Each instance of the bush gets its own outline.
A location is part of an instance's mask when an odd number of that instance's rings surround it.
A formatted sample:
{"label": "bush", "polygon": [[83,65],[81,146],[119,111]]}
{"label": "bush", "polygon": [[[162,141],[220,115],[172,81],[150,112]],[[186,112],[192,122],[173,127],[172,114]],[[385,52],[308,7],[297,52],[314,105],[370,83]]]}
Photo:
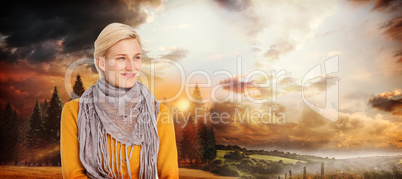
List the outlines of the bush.
{"label": "bush", "polygon": [[255,165],[255,162],[252,160],[248,158],[247,159],[243,159],[240,164],[242,165],[246,165],[250,164],[251,165]]}
{"label": "bush", "polygon": [[217,165],[222,165],[223,163],[223,161],[221,160],[214,160],[214,162],[213,163]]}
{"label": "bush", "polygon": [[214,170],[217,166],[222,165],[223,161],[221,160],[213,160],[213,161],[209,163],[210,164],[204,166],[203,169],[207,171],[211,171]]}
{"label": "bush", "polygon": [[237,167],[238,169],[250,172],[252,171],[252,167],[255,166],[255,162],[252,160],[248,158],[247,159],[243,159]]}
{"label": "bush", "polygon": [[228,176],[238,176],[240,175],[236,167],[235,166],[223,165],[225,166],[220,166],[216,168],[213,172],[219,174],[219,175]]}
{"label": "bush", "polygon": [[229,152],[229,153],[224,155],[224,158],[229,159],[236,160],[240,160],[248,156],[242,152],[238,151],[233,151],[235,152]]}

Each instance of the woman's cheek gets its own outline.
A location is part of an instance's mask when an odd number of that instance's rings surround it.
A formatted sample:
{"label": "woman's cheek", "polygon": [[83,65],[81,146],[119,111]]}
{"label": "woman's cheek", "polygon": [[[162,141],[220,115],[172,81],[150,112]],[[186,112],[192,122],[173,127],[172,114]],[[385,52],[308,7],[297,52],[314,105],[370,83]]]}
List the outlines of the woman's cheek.
{"label": "woman's cheek", "polygon": [[109,66],[113,67],[117,64],[116,60],[112,58],[112,60],[111,58],[108,62]]}

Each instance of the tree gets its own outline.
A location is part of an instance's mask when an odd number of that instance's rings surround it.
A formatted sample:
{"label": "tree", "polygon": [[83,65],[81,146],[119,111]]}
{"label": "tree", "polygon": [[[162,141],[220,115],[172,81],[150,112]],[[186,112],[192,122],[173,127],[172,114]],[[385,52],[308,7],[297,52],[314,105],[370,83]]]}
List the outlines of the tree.
{"label": "tree", "polygon": [[81,96],[85,91],[85,89],[83,83],[79,74],[77,74],[75,84],[73,86],[73,93],[72,91],[70,101],[74,99],[80,98]]}
{"label": "tree", "polygon": [[28,116],[24,116],[26,117],[21,121],[19,128],[19,132],[18,130],[19,136],[18,147],[19,149],[18,160],[25,160],[25,164],[28,164],[29,153],[30,153],[28,149],[28,143],[30,127],[30,120]]}
{"label": "tree", "polygon": [[200,122],[197,124],[198,130],[199,141],[201,157],[203,162],[208,162],[212,160],[216,157],[217,153],[216,152],[216,143],[213,128],[210,122]]}
{"label": "tree", "polygon": [[[49,104],[49,107],[47,111],[47,117],[45,121],[45,125],[46,139],[52,146],[57,145],[59,145],[60,139],[60,123],[61,115],[63,104],[61,100],[56,86],[55,86],[53,94]],[[60,157],[59,152],[54,152],[55,156],[50,156],[52,159],[53,165],[59,165],[61,161],[60,162]]]}
{"label": "tree", "polygon": [[43,121],[42,112],[41,108],[38,102],[38,100],[36,100],[36,103],[29,121],[30,121],[30,126],[28,134],[29,134],[28,145],[28,149],[32,150],[33,149],[38,149],[40,146],[40,140],[43,136],[42,132],[44,127],[43,125]]}
{"label": "tree", "polygon": [[[199,142],[198,140],[200,159],[204,162],[208,161],[208,162],[216,157],[216,145],[214,133],[211,123],[209,120],[204,120],[208,117],[201,115],[202,117],[198,119],[195,120],[199,121],[197,123],[197,131]],[[202,102],[203,97],[202,97],[198,84],[196,83],[195,87],[192,94],[192,98],[198,101],[193,102],[193,107],[198,108],[197,113],[198,116],[198,111],[203,112],[200,114],[204,114],[205,108],[204,109],[204,104]]]}
{"label": "tree", "polygon": [[217,154],[216,146],[216,142],[214,133],[214,129],[211,124],[207,129],[207,139],[205,149],[204,157],[208,162],[216,158]]}
{"label": "tree", "polygon": [[18,142],[18,132],[19,120],[16,111],[13,111],[10,103],[8,101],[6,105],[6,106],[0,118],[0,137],[1,141],[0,146],[0,163],[7,162],[16,162],[18,159],[18,150],[17,146]]}
{"label": "tree", "polygon": [[48,118],[47,117],[47,111],[49,107],[49,104],[46,98],[43,103],[40,104],[41,109],[42,113],[43,120],[44,119]]}
{"label": "tree", "polygon": [[[193,115],[195,118],[195,111],[197,110],[198,115],[199,113],[203,114],[204,106],[204,104],[202,102],[202,97],[198,84],[196,83],[195,87],[192,94],[191,95],[192,100],[191,101],[190,106],[190,110],[189,110]],[[196,120],[198,120],[197,118]]]}
{"label": "tree", "polygon": [[190,164],[193,164],[193,161],[198,159],[197,158],[201,155],[199,155],[198,141],[196,129],[193,118],[191,117],[190,117],[187,124],[184,129],[183,132],[183,139],[181,143],[181,147],[180,158],[183,160],[189,159],[190,160]]}
{"label": "tree", "polygon": [[45,121],[45,131],[47,136],[47,140],[52,143],[54,143],[59,142],[60,132],[60,125],[61,113],[63,105],[60,96],[58,92],[57,87],[55,87],[54,90],[52,97],[50,101],[49,107],[47,111],[47,117]]}
{"label": "tree", "polygon": [[28,131],[27,148],[30,154],[29,155],[31,156],[29,160],[35,163],[38,161],[37,155],[33,152],[35,151],[41,147],[43,143],[43,138],[44,134],[43,133],[44,129],[43,122],[42,111],[39,104],[38,100],[36,100],[36,103],[31,115],[29,122],[29,126],[30,126]]}

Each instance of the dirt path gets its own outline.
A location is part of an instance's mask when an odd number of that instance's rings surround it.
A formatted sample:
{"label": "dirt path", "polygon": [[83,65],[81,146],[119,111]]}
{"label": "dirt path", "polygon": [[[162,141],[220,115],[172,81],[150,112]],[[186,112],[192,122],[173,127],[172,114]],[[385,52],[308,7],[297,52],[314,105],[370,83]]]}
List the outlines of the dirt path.
{"label": "dirt path", "polygon": [[[33,179],[62,179],[61,172],[61,167],[37,167],[17,166],[0,166],[0,179],[27,179],[25,178]],[[201,170],[184,168],[179,168],[180,179],[207,179],[211,178],[224,179],[233,179],[237,177],[224,177],[220,176],[207,172]]]}

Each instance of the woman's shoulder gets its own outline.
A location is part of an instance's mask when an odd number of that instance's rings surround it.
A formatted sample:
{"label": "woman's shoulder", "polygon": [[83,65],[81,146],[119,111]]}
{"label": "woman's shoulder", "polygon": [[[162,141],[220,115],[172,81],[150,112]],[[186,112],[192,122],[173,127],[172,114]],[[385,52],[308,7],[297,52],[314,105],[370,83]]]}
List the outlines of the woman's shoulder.
{"label": "woman's shoulder", "polygon": [[77,118],[79,110],[79,99],[81,98],[77,98],[77,99],[70,100],[70,101],[64,104],[63,108],[62,117],[64,116],[64,117],[68,116],[70,117]]}
{"label": "woman's shoulder", "polygon": [[63,108],[69,108],[70,110],[73,109],[77,109],[78,111],[79,103],[80,98],[78,98],[76,99],[70,100],[70,101],[64,104]]}
{"label": "woman's shoulder", "polygon": [[68,102],[64,104],[61,116],[61,120],[62,128],[76,129],[76,127],[78,122],[77,115],[78,117],[79,105],[79,98],[77,99],[71,100]]}

